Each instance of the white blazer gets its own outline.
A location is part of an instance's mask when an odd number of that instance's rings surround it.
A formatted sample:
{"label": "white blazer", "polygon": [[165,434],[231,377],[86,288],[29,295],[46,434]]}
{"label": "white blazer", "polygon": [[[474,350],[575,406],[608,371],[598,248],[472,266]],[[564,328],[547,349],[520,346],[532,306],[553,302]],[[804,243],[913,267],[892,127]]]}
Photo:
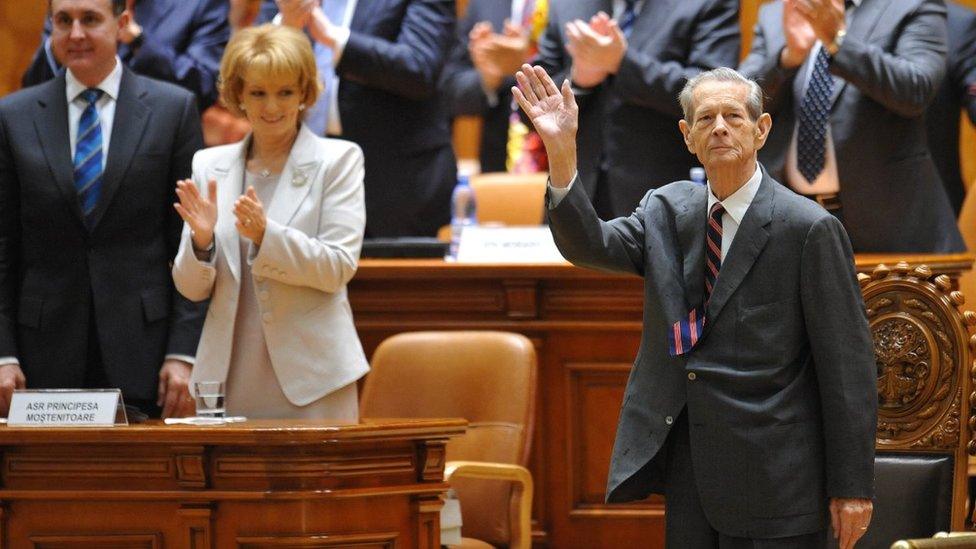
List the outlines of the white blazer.
{"label": "white blazer", "polygon": [[[285,396],[295,405],[306,405],[364,376],[369,367],[355,328],[345,286],[356,271],[365,225],[364,188],[364,161],[361,149],[351,142],[318,137],[302,124],[271,201],[264,238],[259,250],[248,255],[271,363]],[[215,231],[215,251],[210,263],[199,261],[193,251],[189,227],[185,225],[172,273],[177,290],[192,302],[211,298],[191,377],[191,382],[227,380],[241,278],[240,236],[234,225],[233,204],[241,193],[249,136],[239,143],[200,150],[193,158],[193,179],[204,194],[209,178],[217,181],[218,220]]]}

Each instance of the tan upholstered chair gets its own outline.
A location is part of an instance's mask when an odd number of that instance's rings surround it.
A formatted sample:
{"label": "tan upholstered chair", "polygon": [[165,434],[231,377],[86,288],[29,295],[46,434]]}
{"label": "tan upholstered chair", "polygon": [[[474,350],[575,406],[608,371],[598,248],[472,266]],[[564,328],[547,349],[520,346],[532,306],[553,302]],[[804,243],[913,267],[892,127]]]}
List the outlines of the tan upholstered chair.
{"label": "tan upholstered chair", "polygon": [[894,267],[879,266],[870,274],[859,274],[876,356],[878,399],[878,421],[876,440],[874,515],[867,534],[857,545],[859,549],[882,549],[901,539],[931,537],[936,531],[965,530],[967,498],[967,457],[976,447],[971,426],[973,348],[976,344],[969,331],[976,320],[976,313],[959,311],[964,299],[960,292],[952,291],[950,277],[934,275],[928,267],[900,263]]}
{"label": "tan upholstered chair", "polygon": [[511,226],[526,225],[537,225],[542,223],[544,211],[544,199],[548,173],[528,174],[513,174],[502,172],[480,174],[471,176],[470,183],[475,194],[477,205],[477,217],[480,224],[498,223]]}
{"label": "tan upholstered chair", "polygon": [[372,368],[364,384],[360,406],[361,417],[464,417],[470,422],[466,434],[447,443],[445,476],[459,494],[463,522],[464,548],[504,547],[529,549],[531,545],[531,525],[532,478],[525,466],[528,462],[536,396],[537,368],[535,351],[530,341],[522,335],[502,332],[470,331],[418,332],[398,334],[383,341],[373,355]]}
{"label": "tan upholstered chair", "polygon": [[951,533],[939,532],[932,538],[920,539],[902,540],[895,543],[891,546],[891,549],[973,549],[976,545],[976,533],[967,532]]}

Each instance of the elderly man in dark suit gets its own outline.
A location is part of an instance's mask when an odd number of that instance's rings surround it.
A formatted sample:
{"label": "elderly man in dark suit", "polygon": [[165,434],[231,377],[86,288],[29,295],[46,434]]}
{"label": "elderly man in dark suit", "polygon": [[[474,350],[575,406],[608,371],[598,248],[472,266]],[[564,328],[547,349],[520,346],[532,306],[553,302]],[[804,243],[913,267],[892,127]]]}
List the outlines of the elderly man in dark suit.
{"label": "elderly man in dark suit", "polygon": [[205,310],[182,299],[174,290],[168,267],[178,247],[181,223],[173,208],[176,180],[189,176],[192,154],[203,145],[194,96],[181,88],[137,75],[117,61],[117,37],[129,20],[124,0],[53,0],[51,48],[68,69],[49,82],[14,93],[0,100],[0,411],[5,414],[13,388],[120,387],[126,400],[154,414],[177,415],[194,411],[186,386]]}
{"label": "elderly man in dark suit", "polygon": [[769,111],[778,120],[759,158],[776,178],[824,206],[843,221],[856,252],[957,252],[965,248],[937,171],[928,150],[924,114],[945,75],[946,35],[946,9],[943,0],[847,0],[790,0],[768,3],[760,9],[752,50],[741,65],[742,73],[757,80],[770,100]]}
{"label": "elderly man in dark suit", "polygon": [[[174,83],[196,94],[200,111],[215,103],[217,98],[217,78],[220,60],[230,34],[227,0],[126,0],[126,8],[130,16],[128,22],[119,34],[119,55],[124,64],[138,74]],[[54,78],[62,69],[61,63],[55,56],[51,46],[51,26],[49,20],[45,25],[41,43],[22,79],[22,86],[27,87],[42,83]]]}
{"label": "elderly man in dark suit", "polygon": [[306,118],[306,124],[317,133],[347,139],[359,145],[365,155],[366,237],[432,236],[450,220],[450,198],[457,176],[447,109],[436,89],[454,37],[455,17],[454,0],[277,0],[281,23],[306,30],[311,37],[325,91]]}
{"label": "elderly man in dark suit", "polygon": [[706,69],[735,65],[739,57],[740,42],[737,0],[552,0],[548,28],[540,40],[538,61],[557,82],[570,78],[580,109],[579,137],[580,177],[584,188],[603,219],[628,214],[648,190],[688,176],[690,168],[698,163],[672,136],[681,114],[676,97],[687,79]]}
{"label": "elderly man in dark suit", "polygon": [[545,143],[550,159],[549,219],[555,242],[564,256],[577,265],[644,276],[644,327],[641,346],[628,382],[612,455],[607,500],[614,503],[645,498],[652,490],[665,494],[667,547],[687,549],[730,547],[823,548],[828,520],[846,549],[865,533],[872,513],[874,440],[877,399],[873,348],[849,243],[841,223],[816,204],[779,185],[756,161],[773,122],[763,110],[759,85],[724,67],[691,78],[680,95],[685,118],[679,122],[685,145],[702,162],[708,177],[707,187],[682,180],[649,192],[629,216],[601,222],[586,196],[577,169],[577,106],[568,80],[558,89],[541,67],[525,67],[516,75],[520,86],[512,91]]}

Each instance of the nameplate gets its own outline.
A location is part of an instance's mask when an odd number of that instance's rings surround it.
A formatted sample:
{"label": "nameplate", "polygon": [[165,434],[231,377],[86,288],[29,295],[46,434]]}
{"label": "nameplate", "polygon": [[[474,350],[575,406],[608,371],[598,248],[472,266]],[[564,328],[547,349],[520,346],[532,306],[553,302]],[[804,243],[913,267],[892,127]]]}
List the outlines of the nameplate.
{"label": "nameplate", "polygon": [[17,391],[13,392],[8,420],[8,426],[33,427],[96,426],[111,426],[115,424],[117,407],[120,401],[120,390],[115,389],[98,391],[82,390],[37,390]]}
{"label": "nameplate", "polygon": [[517,227],[492,227],[470,226],[463,229],[459,246],[457,262],[462,263],[555,263],[562,264],[567,263],[556,247],[550,230],[547,226]]}

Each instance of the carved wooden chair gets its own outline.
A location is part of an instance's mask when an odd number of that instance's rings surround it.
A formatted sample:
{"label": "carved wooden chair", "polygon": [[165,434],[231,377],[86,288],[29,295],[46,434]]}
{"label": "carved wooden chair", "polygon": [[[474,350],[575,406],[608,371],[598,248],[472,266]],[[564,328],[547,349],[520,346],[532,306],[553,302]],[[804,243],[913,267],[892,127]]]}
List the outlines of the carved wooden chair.
{"label": "carved wooden chair", "polygon": [[858,544],[858,548],[888,548],[899,539],[930,537],[939,530],[964,530],[966,519],[968,454],[976,449],[972,436],[974,422],[970,409],[974,400],[971,376],[976,370],[973,360],[976,336],[970,337],[969,327],[976,324],[976,313],[958,310],[964,302],[963,293],[952,290],[950,278],[944,275],[936,276],[925,265],[912,269],[904,262],[891,269],[881,264],[870,275],[858,274],[876,351],[879,402],[875,468],[876,490],[874,518],[866,536]]}
{"label": "carved wooden chair", "polygon": [[531,474],[526,468],[529,456],[537,385],[537,365],[534,347],[526,337],[516,333],[483,331],[402,332],[383,341],[373,354],[372,369],[365,381],[360,403],[361,417],[464,417],[470,422],[466,434],[447,443],[445,477],[457,491],[462,513],[462,549],[505,547],[512,549],[531,549],[531,506],[533,487]]}

